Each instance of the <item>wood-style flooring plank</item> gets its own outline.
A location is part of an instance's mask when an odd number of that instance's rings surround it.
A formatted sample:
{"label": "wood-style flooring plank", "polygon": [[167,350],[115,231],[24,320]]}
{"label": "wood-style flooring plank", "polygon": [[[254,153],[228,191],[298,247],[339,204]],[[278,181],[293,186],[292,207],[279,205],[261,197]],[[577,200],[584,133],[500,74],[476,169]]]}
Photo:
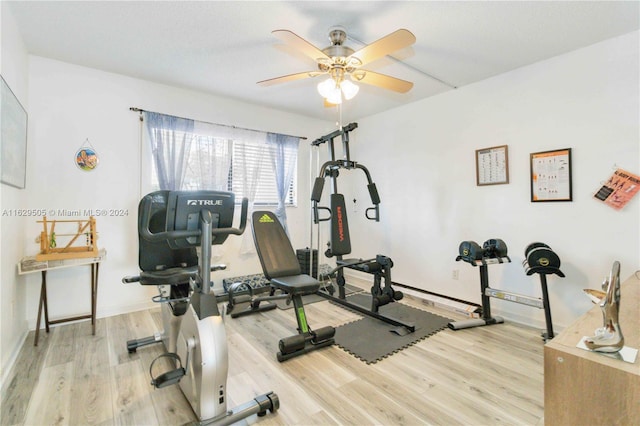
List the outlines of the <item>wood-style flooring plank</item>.
{"label": "wood-style flooring plank", "polygon": [[70,362],[63,364],[58,363],[43,369],[30,401],[24,425],[70,425],[71,415],[71,390],[73,381],[74,367],[74,362]]}
{"label": "wood-style flooring plank", "polygon": [[15,425],[22,424],[24,421],[29,401],[33,391],[39,379],[49,347],[51,333],[40,333],[38,346],[33,346],[35,331],[31,331],[27,336],[25,341],[18,355],[17,360],[9,376],[9,382],[4,391],[2,397],[2,403],[0,411],[0,424],[5,425]]}
{"label": "wood-style flooring plank", "polygon": [[75,336],[78,325],[87,326],[87,322],[83,321],[82,323],[72,323],[62,327],[50,328],[56,331],[50,335],[51,343],[51,347],[55,347],[57,349],[55,350],[48,351],[45,363],[45,367],[55,366],[55,365],[68,363],[73,361],[75,356]]}
{"label": "wood-style flooring plank", "polygon": [[154,409],[150,394],[151,390],[149,384],[147,373],[148,365],[142,365],[139,358],[130,362],[121,363],[111,368],[112,372],[110,387],[113,397],[113,424],[118,425],[147,425],[151,426],[160,424]]}
{"label": "wood-style flooring plank", "polygon": [[126,343],[129,340],[143,336],[137,336],[133,334],[129,328],[132,321],[129,317],[135,313],[128,314],[123,314],[105,318],[107,331],[109,362],[109,366],[115,366],[123,363],[130,362],[132,357],[128,353]]}
{"label": "wood-style flooring plank", "polygon": [[85,328],[89,325],[85,323],[73,324],[76,328],[74,355],[74,371],[71,389],[71,398],[73,402],[73,407],[71,411],[70,424],[75,425],[97,425],[111,420],[113,414],[112,405],[113,405],[111,392],[105,392],[110,386],[110,370],[103,367],[109,364],[108,347],[108,341],[106,335],[106,319],[97,319],[95,336],[82,332],[80,328]]}

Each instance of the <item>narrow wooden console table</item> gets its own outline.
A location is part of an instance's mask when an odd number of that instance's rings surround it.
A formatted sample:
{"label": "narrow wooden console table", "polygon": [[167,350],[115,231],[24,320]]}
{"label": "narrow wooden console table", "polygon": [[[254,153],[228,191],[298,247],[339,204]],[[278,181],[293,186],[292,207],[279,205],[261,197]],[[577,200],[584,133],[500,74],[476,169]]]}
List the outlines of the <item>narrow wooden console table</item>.
{"label": "narrow wooden console table", "polygon": [[[42,314],[44,310],[44,317],[45,329],[47,333],[50,331],[50,325],[84,319],[91,319],[92,329],[92,334],[95,335],[95,322],[97,301],[98,279],[99,265],[106,257],[106,249],[101,249],[96,257],[58,260],[37,261],[34,256],[25,257],[18,263],[18,273],[22,275],[31,273],[40,272],[42,277],[38,311],[34,343],[37,347]],[[53,320],[49,320],[47,297],[47,271],[72,267],[88,266],[91,268],[91,279],[90,283],[91,287],[91,313],[77,316]]]}
{"label": "narrow wooden console table", "polygon": [[[595,329],[603,326],[603,318],[601,308],[596,306],[544,346],[544,420],[546,425],[637,425],[640,420],[640,353],[633,364],[604,355],[581,349],[576,346],[583,336],[592,336]],[[634,275],[621,284],[621,292],[619,322],[625,341],[625,346],[640,349],[640,279]]]}

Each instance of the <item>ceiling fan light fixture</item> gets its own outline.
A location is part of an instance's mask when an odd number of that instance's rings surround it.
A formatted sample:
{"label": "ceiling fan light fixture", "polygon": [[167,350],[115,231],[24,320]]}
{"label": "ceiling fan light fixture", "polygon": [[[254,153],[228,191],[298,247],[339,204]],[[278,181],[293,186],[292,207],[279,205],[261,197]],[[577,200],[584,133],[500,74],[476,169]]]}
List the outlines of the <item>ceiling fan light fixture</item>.
{"label": "ceiling fan light fixture", "polygon": [[341,90],[333,78],[328,78],[317,85],[317,89],[320,95],[324,98],[329,102],[333,104],[341,104],[342,100]]}
{"label": "ceiling fan light fixture", "polygon": [[327,79],[321,82],[317,85],[317,89],[319,93],[322,97],[326,98],[332,95],[336,90],[336,85],[335,81],[331,78],[327,78]]}
{"label": "ceiling fan light fixture", "polygon": [[336,87],[334,91],[328,96],[325,97],[326,101],[331,104],[337,105],[342,103],[342,95],[340,89]]}
{"label": "ceiling fan light fixture", "polygon": [[359,86],[355,84],[349,80],[345,80],[340,83],[340,87],[344,96],[346,100],[350,100],[356,96],[359,90]]}

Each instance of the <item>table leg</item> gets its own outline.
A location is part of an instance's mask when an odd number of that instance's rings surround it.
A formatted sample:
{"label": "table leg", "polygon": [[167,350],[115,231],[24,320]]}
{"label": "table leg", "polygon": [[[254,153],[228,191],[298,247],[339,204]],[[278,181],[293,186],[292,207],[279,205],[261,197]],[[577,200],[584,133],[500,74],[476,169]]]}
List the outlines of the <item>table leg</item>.
{"label": "table leg", "polygon": [[95,335],[95,327],[96,317],[97,301],[98,281],[99,267],[99,263],[95,263],[91,265],[91,284],[92,288],[91,313],[92,330],[92,334]]}
{"label": "table leg", "polygon": [[43,284],[42,289],[43,293],[44,311],[45,329],[48,334],[50,331],[50,323],[48,313],[48,305],[47,288],[46,271],[43,271]]}
{"label": "table leg", "polygon": [[42,271],[41,287],[39,303],[37,318],[36,328],[35,333],[34,346],[38,345],[39,334],[40,328],[41,319],[43,308],[45,309],[45,323],[47,328],[47,332],[49,332],[48,325],[48,316],[46,300],[46,271]]}

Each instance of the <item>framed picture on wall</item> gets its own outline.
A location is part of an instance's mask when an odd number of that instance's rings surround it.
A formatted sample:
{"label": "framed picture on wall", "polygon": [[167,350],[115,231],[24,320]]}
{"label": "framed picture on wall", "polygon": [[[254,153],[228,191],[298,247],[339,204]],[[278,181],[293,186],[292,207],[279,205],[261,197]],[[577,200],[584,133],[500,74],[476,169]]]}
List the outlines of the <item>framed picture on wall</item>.
{"label": "framed picture on wall", "polygon": [[1,81],[0,96],[1,101],[0,118],[1,162],[1,183],[22,189],[25,187],[26,173],[27,120],[27,113],[18,100],[3,78],[0,76]]}
{"label": "framed picture on wall", "polygon": [[507,145],[493,147],[476,150],[476,178],[477,186],[503,184],[509,183],[508,150]]}
{"label": "framed picture on wall", "polygon": [[548,151],[530,154],[531,196],[531,202],[572,201],[571,149],[570,148]]}

